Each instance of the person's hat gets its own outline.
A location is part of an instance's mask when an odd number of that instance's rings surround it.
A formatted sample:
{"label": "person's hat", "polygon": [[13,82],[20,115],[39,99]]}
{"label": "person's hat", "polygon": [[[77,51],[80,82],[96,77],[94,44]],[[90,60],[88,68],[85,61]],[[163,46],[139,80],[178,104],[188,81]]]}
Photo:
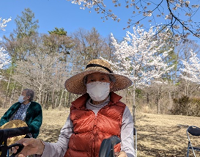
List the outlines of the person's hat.
{"label": "person's hat", "polygon": [[[16,128],[23,127],[27,127],[27,125],[24,121],[20,120],[12,120],[8,122],[1,126],[0,129],[7,129]],[[7,144],[8,146],[15,143],[17,141],[25,137],[27,135],[22,135],[13,137],[7,139]]]}
{"label": "person's hat", "polygon": [[132,85],[132,81],[127,77],[122,75],[112,73],[111,66],[107,61],[100,59],[93,59],[87,64],[86,69],[82,72],[75,75],[71,77],[65,81],[65,88],[70,92],[76,94],[85,94],[86,92],[86,87],[84,81],[84,77],[89,74],[91,74],[97,72],[103,73],[111,75],[115,77],[115,81],[112,89],[110,90],[112,91],[116,91],[124,89]]}

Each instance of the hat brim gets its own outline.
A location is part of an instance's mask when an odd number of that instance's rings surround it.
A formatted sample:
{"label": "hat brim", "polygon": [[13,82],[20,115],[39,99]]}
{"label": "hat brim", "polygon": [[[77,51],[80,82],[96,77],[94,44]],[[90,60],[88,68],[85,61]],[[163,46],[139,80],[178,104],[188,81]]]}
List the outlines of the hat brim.
{"label": "hat brim", "polygon": [[115,81],[112,89],[110,90],[113,91],[118,91],[126,88],[132,85],[132,81],[127,77],[123,75],[116,74],[107,72],[106,70],[104,71],[103,72],[102,68],[90,68],[90,70],[87,70],[87,69],[84,71],[71,77],[65,81],[65,88],[70,92],[76,94],[85,94],[86,92],[86,87],[83,80],[86,75],[98,72],[100,73],[104,73],[109,75],[113,75],[115,77],[116,81]]}
{"label": "hat brim", "polygon": [[[20,120],[12,120],[8,122],[1,126],[0,129],[9,129],[23,127],[27,127],[27,125],[24,121]],[[7,145],[9,145],[13,144],[26,136],[27,135],[22,135],[13,137],[7,139]]]}

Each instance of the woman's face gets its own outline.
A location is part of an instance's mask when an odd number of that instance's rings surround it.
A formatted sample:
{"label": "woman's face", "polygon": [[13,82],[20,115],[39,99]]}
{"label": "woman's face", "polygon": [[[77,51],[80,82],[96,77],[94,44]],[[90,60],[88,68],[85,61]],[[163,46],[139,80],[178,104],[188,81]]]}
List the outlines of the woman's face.
{"label": "woman's face", "polygon": [[93,74],[89,74],[87,77],[87,83],[86,81],[87,84],[93,82],[99,81],[100,82],[106,82],[110,83],[110,80],[108,75],[107,74],[99,73],[91,73]]}
{"label": "woman's face", "polygon": [[[86,80],[86,84],[87,92],[90,96],[92,100],[92,103],[96,105],[100,104],[100,103],[105,101],[107,98],[113,86],[114,82],[111,81],[108,74],[106,74],[97,72],[95,73],[94,73],[87,75]],[[94,83],[97,82],[97,81],[102,83],[96,83],[98,84]]]}
{"label": "woman's face", "polygon": [[21,95],[25,97],[23,98],[25,101],[29,101],[30,97],[31,96],[26,96],[26,90],[23,90],[21,94]]}
{"label": "woman's face", "polygon": [[109,75],[103,73],[99,73],[98,72],[90,74],[87,76],[87,78],[86,84],[93,82],[99,81],[100,82],[105,82],[110,83],[110,88],[114,87],[113,86],[113,82],[110,81]]}

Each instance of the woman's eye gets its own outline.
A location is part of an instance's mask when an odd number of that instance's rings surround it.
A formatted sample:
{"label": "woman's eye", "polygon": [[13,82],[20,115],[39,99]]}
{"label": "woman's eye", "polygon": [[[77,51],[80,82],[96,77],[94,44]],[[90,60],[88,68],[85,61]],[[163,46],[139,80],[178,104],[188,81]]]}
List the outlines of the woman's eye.
{"label": "woman's eye", "polygon": [[105,80],[105,78],[102,78],[102,80]]}

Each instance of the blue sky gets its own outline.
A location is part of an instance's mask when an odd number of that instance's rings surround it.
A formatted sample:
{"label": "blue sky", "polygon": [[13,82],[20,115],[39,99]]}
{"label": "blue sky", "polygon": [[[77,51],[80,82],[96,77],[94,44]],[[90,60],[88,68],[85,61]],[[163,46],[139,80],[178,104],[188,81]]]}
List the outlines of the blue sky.
{"label": "blue sky", "polygon": [[[47,33],[52,30],[56,27],[60,28],[64,28],[69,34],[74,32],[80,28],[86,29],[87,30],[91,30],[94,26],[102,36],[107,37],[112,32],[117,40],[122,40],[125,35],[127,30],[132,31],[132,28],[124,30],[122,29],[127,26],[127,21],[130,17],[131,13],[131,9],[126,9],[123,5],[117,8],[113,8],[113,5],[110,0],[106,0],[107,8],[111,8],[114,9],[121,19],[121,22],[116,22],[111,19],[107,20],[108,21],[103,22],[100,15],[95,12],[93,9],[91,14],[88,9],[84,10],[80,10],[78,5],[73,4],[66,0],[0,0],[0,17],[7,18],[11,17],[13,19],[7,25],[5,32],[0,31],[0,38],[4,35],[8,36],[16,27],[14,20],[17,16],[17,15],[21,15],[22,11],[26,8],[30,8],[35,14],[35,19],[39,19],[39,33]],[[148,28],[150,23],[147,22],[143,24]],[[164,21],[159,21],[159,19],[155,22],[166,22]]]}
{"label": "blue sky", "polygon": [[[112,32],[118,39],[122,39],[126,34],[126,30],[123,30],[123,27],[126,27],[126,24],[128,17],[125,13],[121,15],[126,17],[120,22],[114,22],[111,18],[105,22],[99,17],[102,17],[93,10],[90,14],[88,9],[86,10],[80,10],[78,5],[72,4],[68,1],[64,0],[0,0],[0,17],[7,18],[11,17],[13,19],[7,25],[6,32],[0,32],[0,38],[2,34],[9,35],[13,30],[16,26],[14,20],[17,16],[22,14],[20,13],[26,8],[30,8],[35,14],[35,19],[39,19],[39,33],[48,33],[48,31],[52,30],[56,27],[60,28],[63,27],[68,33],[72,33],[80,28],[83,28],[87,30],[91,30],[93,26],[97,29],[102,36],[107,37]],[[120,9],[124,10],[122,7]]]}

